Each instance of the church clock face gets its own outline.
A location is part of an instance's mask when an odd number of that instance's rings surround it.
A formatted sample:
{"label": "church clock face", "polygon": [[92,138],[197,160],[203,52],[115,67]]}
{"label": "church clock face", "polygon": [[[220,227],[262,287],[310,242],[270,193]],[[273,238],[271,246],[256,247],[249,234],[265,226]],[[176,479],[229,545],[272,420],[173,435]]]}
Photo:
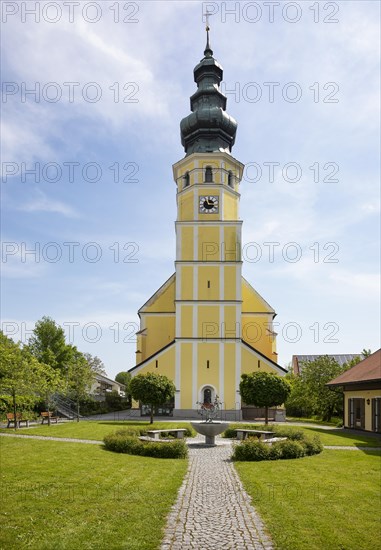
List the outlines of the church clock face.
{"label": "church clock face", "polygon": [[219,197],[217,196],[200,196],[199,199],[199,212],[205,214],[211,214],[218,213],[219,209]]}

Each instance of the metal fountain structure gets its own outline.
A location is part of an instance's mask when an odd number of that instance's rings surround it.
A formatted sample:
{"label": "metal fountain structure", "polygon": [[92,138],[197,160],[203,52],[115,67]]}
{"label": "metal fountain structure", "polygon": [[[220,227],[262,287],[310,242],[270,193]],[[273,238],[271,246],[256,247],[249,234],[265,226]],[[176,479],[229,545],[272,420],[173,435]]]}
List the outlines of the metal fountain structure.
{"label": "metal fountain structure", "polygon": [[215,445],[215,436],[221,433],[227,429],[229,424],[226,422],[214,421],[220,413],[222,404],[219,400],[219,396],[217,394],[213,403],[205,403],[196,402],[199,407],[198,412],[202,418],[202,422],[191,422],[192,427],[199,433],[205,436],[205,445]]}

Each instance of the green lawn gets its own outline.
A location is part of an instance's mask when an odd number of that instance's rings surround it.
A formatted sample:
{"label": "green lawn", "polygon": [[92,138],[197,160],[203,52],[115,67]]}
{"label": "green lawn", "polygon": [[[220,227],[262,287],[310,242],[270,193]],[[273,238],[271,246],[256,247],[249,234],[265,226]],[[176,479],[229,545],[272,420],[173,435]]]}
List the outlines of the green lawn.
{"label": "green lawn", "polygon": [[334,427],[338,424],[339,420],[341,423],[342,419],[342,418],[337,417],[333,417],[330,422],[324,421],[314,418],[292,417],[287,415],[287,421],[290,422],[295,422],[308,423],[320,425],[330,426]]}
{"label": "green lawn", "polygon": [[[322,428],[294,426],[289,424],[277,424],[278,428],[283,428],[301,430],[310,435],[318,435],[324,445],[352,446],[375,447],[381,447],[381,437],[376,435],[354,435],[349,433],[345,430],[340,428],[331,430]],[[267,428],[262,424],[242,424],[232,423],[229,428],[258,429],[262,430],[266,429],[271,430],[274,424],[270,424]]]}
{"label": "green lawn", "polygon": [[0,441],[1,449],[1,474],[2,488],[0,548],[14,549],[63,550],[79,550],[101,548],[136,550],[156,549],[161,542],[166,516],[175,500],[187,468],[187,460],[164,460],[111,453],[96,445],[1,437]]}
{"label": "green lawn", "polygon": [[253,499],[253,504],[259,512],[277,548],[283,550],[346,550],[373,549],[381,547],[380,520],[381,522],[380,481],[381,458],[379,452],[343,451],[325,450],[322,454],[301,459],[264,462],[238,462],[234,463],[245,488]]}
{"label": "green lawn", "polygon": [[313,435],[318,435],[324,445],[358,446],[363,447],[381,447],[381,439],[379,436],[365,435],[353,435],[342,429],[328,430],[317,428],[304,427],[303,430]]}
{"label": "green lawn", "polygon": [[[47,424],[29,428],[17,430],[18,434],[49,436],[79,439],[102,440],[105,435],[123,428],[141,429],[142,428],[149,430],[150,429],[187,428],[191,429],[190,423],[184,422],[156,422],[150,425],[148,421],[119,421],[82,421],[78,422],[69,422],[58,424],[53,424],[49,427]],[[13,431],[5,428],[0,431],[5,433]]]}

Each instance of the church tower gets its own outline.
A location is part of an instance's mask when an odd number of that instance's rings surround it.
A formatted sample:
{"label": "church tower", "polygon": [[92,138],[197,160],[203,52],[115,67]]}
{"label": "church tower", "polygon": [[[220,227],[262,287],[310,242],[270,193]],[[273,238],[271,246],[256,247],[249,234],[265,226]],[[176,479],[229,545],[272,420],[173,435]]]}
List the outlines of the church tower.
{"label": "church tower", "polygon": [[191,113],[180,122],[181,138],[186,156],[172,167],[177,193],[176,248],[175,272],[139,311],[141,326],[137,336],[137,364],[131,371],[132,375],[149,372],[164,374],[174,381],[176,388],[173,416],[197,416],[198,403],[212,401],[218,395],[227,418],[235,419],[242,406],[239,390],[241,374],[261,370],[282,374],[286,372],[276,363],[275,334],[271,326],[276,313],[242,276],[241,241],[242,222],[239,218],[239,187],[245,166],[231,155],[238,124],[226,111],[227,97],[219,90],[224,70],[213,56],[207,27],[207,43],[203,58],[193,71],[197,89],[190,99]]}

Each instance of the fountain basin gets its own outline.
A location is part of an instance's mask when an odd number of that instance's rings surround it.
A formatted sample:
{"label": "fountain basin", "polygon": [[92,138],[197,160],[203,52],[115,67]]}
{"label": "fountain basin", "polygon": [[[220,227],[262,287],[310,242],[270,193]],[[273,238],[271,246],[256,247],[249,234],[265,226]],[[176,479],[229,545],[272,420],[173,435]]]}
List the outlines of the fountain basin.
{"label": "fountain basin", "polygon": [[200,421],[202,422],[191,422],[192,427],[199,433],[205,436],[205,444],[210,445],[215,445],[215,436],[221,433],[227,429],[230,423],[224,422],[206,422]]}

